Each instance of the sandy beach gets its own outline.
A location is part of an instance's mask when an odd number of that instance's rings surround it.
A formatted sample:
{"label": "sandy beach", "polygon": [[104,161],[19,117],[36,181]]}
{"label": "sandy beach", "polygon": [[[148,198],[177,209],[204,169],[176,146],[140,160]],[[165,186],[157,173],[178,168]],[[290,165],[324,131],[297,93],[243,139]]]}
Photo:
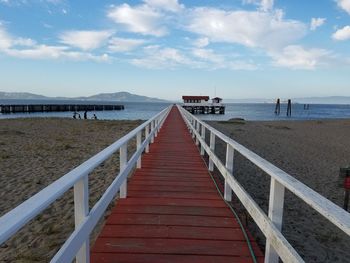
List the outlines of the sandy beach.
{"label": "sandy beach", "polygon": [[[100,151],[142,123],[142,121],[113,121],[79,120],[55,118],[45,118],[29,119],[22,119],[0,120],[0,217],[48,185]],[[0,262],[48,262],[70,234],[74,228],[73,205],[73,195],[71,190],[22,229],[12,238],[0,247]],[[119,171],[119,158],[117,154],[95,170],[90,176],[90,208],[96,202]],[[132,142],[128,149],[130,153],[135,146]]]}
{"label": "sandy beach", "polygon": [[[209,122],[216,128],[285,171],[339,206],[343,207],[343,189],[338,187],[337,182],[340,167],[350,165],[350,120],[325,120],[321,121],[299,121],[257,122],[234,121],[222,122]],[[350,238],[287,190],[285,200],[283,233],[300,254],[306,262],[350,262]],[[237,153],[234,164],[235,175],[248,192],[261,207],[267,213],[270,178]],[[265,239],[250,218],[248,227],[263,248]],[[217,153],[224,161],[225,149],[221,146]],[[241,217],[245,218],[244,210],[240,209]],[[234,205],[239,209],[239,204],[235,200]]]}

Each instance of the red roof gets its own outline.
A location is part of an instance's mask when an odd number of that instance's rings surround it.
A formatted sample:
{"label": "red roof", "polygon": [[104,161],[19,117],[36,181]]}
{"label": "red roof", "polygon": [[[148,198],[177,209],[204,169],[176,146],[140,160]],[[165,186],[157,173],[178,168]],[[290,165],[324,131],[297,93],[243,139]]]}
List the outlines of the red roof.
{"label": "red roof", "polygon": [[182,96],[182,99],[185,100],[204,100],[208,101],[209,100],[209,96]]}

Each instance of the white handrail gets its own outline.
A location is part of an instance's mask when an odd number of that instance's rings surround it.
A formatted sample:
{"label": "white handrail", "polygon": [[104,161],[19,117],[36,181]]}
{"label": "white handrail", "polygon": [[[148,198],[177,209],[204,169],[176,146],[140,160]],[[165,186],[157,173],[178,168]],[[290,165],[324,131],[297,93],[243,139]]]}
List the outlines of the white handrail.
{"label": "white handrail", "polygon": [[[183,118],[191,132],[199,143],[209,156],[209,170],[213,170],[212,163],[216,166],[225,179],[225,199],[229,201],[231,189],[235,193],[252,217],[267,238],[267,242],[265,256],[265,262],[273,263],[278,261],[279,256],[284,262],[304,262],[302,259],[281,233],[281,229],[283,216],[284,192],[285,188],[293,193],[348,235],[350,235],[350,214],[285,172],[217,130],[206,123],[200,120],[178,105]],[[267,216],[258,205],[244,189],[233,176],[234,172],[231,166],[233,157],[233,153],[229,149],[229,147],[238,152],[258,167],[268,174],[271,178],[269,209],[269,213]],[[224,166],[214,152],[215,146],[215,137],[220,138],[227,146],[226,165],[229,161],[229,165]],[[210,146],[208,146],[200,133],[199,124],[202,128],[202,134],[207,129],[210,133]]]}
{"label": "white handrail", "polygon": [[[153,117],[91,158],[45,188],[0,218],[0,244],[5,242],[27,223],[60,197],[68,190],[74,186],[74,191],[75,211],[76,222],[76,229],[54,258],[52,262],[69,262],[65,260],[61,261],[61,259],[74,258],[79,249],[83,248],[84,242],[88,245],[77,254],[77,262],[89,262],[88,252],[89,254],[88,243],[89,235],[107,207],[117,193],[122,184],[126,184],[127,176],[136,165],[146,147],[151,143],[164,122],[170,111],[171,105]],[[88,204],[88,179],[86,181],[87,175],[118,150],[128,143],[133,137],[137,137],[137,150],[124,168],[120,167],[120,173],[108,188],[90,212],[86,211],[86,204]],[[141,133],[145,128],[145,137],[142,143],[140,139]],[[83,237],[86,239],[78,239],[82,238],[82,234],[76,236],[80,229],[84,229]],[[140,160],[138,167],[142,166]],[[69,246],[71,243],[75,246]],[[76,242],[71,242],[72,239]]]}

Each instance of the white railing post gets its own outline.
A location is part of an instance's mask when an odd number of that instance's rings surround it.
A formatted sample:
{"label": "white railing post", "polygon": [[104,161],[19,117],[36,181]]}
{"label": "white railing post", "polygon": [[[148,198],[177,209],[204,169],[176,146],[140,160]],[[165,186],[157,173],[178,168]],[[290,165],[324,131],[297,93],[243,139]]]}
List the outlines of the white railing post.
{"label": "white railing post", "polygon": [[[150,132],[149,131],[150,125],[148,124],[145,128],[145,138],[147,139],[149,135]],[[149,153],[149,143],[147,143],[145,150],[146,153]]]}
{"label": "white railing post", "polygon": [[[215,133],[211,131],[210,132],[210,149],[214,154],[215,148]],[[214,169],[214,164],[212,158],[211,159],[209,155],[209,171],[213,171]]]}
{"label": "white railing post", "polygon": [[[282,227],[283,214],[284,200],[285,187],[276,180],[271,177],[270,189],[269,206],[268,216],[279,231],[281,231]],[[267,239],[266,242],[265,259],[265,263],[279,263],[279,257],[277,253],[274,248],[273,248],[269,239]]]}
{"label": "white railing post", "polygon": [[[200,124],[199,121],[196,121],[196,130],[199,135],[200,128]],[[197,136],[196,134],[196,144],[198,147],[199,143],[198,136],[200,135]]]}
{"label": "white railing post", "polygon": [[[139,131],[137,134],[136,138],[137,150],[137,151],[141,148],[142,140],[142,131]],[[141,168],[141,156],[142,156],[141,154],[137,162],[137,168]]]}
{"label": "white railing post", "polygon": [[203,156],[205,152],[204,149],[203,144],[205,143],[205,134],[206,130],[204,125],[202,125],[201,128],[201,137],[204,142],[202,145],[201,143],[201,149],[200,154]]}
{"label": "white railing post", "polygon": [[195,132],[197,125],[196,119],[195,121],[193,118],[192,122],[193,128],[192,138],[195,138]]}
{"label": "white railing post", "polygon": [[[150,132],[152,133],[154,129],[154,121],[151,121],[151,128]],[[152,134],[151,139],[151,143],[154,143],[154,134]]]}
{"label": "white railing post", "polygon": [[155,137],[159,136],[158,135],[158,130],[157,126],[158,124],[158,120],[156,120],[158,119],[154,120],[154,125],[155,133]]}
{"label": "white railing post", "polygon": [[[227,144],[226,157],[226,167],[229,172],[229,176],[233,174],[233,167],[234,151],[233,147],[231,145]],[[232,190],[230,186],[226,177],[225,178],[224,195],[224,199],[227,201],[231,201],[232,199]]]}
{"label": "white railing post", "polygon": [[[77,229],[81,223],[82,223],[86,216],[88,216],[89,210],[89,203],[88,180],[88,175],[84,176],[84,177],[74,184],[74,202],[75,224],[75,229]],[[90,251],[89,246],[89,237],[83,244],[76,256],[76,262],[79,263],[89,263],[90,261],[89,255]]]}
{"label": "white railing post", "polygon": [[[125,144],[121,146],[120,151],[120,172],[122,172],[125,168],[127,164],[127,141]],[[127,196],[127,177],[126,177],[120,188],[120,198],[126,198]]]}

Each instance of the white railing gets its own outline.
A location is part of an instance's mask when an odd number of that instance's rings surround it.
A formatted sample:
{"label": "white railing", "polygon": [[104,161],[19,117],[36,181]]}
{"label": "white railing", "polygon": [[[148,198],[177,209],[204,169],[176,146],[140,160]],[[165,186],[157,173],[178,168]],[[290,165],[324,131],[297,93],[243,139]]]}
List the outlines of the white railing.
{"label": "white railing", "polygon": [[[246,148],[227,136],[200,120],[178,105],[178,108],[193,137],[198,145],[200,144],[200,151],[203,156],[205,151],[209,157],[209,170],[213,171],[215,165],[225,179],[224,193],[224,197],[227,201],[231,201],[232,190],[247,210],[266,238],[265,263],[277,263],[280,257],[285,262],[304,262],[300,256],[281,233],[283,217],[284,193],[286,188],[302,200],[343,231],[350,236],[350,214],[285,172]],[[234,176],[234,169],[233,165],[234,151],[238,152],[243,156],[265,172],[271,177],[269,204],[268,216],[265,213],[238,182]],[[224,165],[215,154],[215,137],[220,138],[226,145],[226,164]],[[210,131],[210,145],[208,146],[205,141],[205,135],[206,131]]]}
{"label": "white railing", "polygon": [[[169,113],[171,106],[165,109],[105,149],[48,186],[0,218],[0,245],[12,236],[27,223],[60,197],[71,188],[74,187],[75,230],[63,245],[51,261],[52,262],[72,262],[75,256],[78,263],[85,263],[89,262],[89,238],[90,234],[99,220],[103,215],[110,203],[119,191],[119,198],[126,198],[127,194],[127,175],[136,167],[141,169],[141,155],[145,149],[146,154],[149,150],[149,144],[153,142]],[[89,173],[114,154],[120,149],[120,169],[119,173],[111,184],[89,212],[89,198],[88,179]],[[127,162],[127,145],[129,141],[136,137],[137,150]],[[144,131],[144,141],[141,140]]]}

